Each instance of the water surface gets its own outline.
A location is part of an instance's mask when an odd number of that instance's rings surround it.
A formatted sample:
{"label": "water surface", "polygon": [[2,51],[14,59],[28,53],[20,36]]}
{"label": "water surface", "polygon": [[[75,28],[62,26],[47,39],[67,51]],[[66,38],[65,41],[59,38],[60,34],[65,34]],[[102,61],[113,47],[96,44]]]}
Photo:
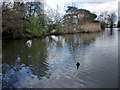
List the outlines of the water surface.
{"label": "water surface", "polygon": [[[104,31],[96,33],[82,34],[70,34],[61,36],[48,36],[42,39],[34,39],[32,40],[32,44],[33,45],[29,46],[26,45],[27,39],[13,40],[3,40],[2,47],[2,55],[3,61],[2,59],[3,66],[2,64],[3,76],[3,88],[9,87],[22,88],[33,88],[31,87],[38,88],[86,88],[117,88],[118,86],[118,32],[120,32],[116,29],[110,30],[111,29],[107,29]],[[77,70],[76,66],[76,63],[80,61],[80,66]]]}

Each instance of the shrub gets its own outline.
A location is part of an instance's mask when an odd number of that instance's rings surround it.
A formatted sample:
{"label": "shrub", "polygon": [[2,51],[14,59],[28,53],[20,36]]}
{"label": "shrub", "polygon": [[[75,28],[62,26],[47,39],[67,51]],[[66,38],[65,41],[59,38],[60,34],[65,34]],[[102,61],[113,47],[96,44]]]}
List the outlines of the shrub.
{"label": "shrub", "polygon": [[29,23],[28,24],[28,28],[25,30],[28,31],[31,35],[35,36],[39,36],[42,35],[45,31],[43,25],[42,27],[42,22],[38,19],[40,18],[36,16],[34,17],[30,17]]}

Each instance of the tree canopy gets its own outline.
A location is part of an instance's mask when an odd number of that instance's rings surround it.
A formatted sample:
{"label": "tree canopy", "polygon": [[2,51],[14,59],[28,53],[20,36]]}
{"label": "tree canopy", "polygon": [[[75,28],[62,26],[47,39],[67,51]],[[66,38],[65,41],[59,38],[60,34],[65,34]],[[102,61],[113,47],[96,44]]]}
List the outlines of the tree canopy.
{"label": "tree canopy", "polygon": [[72,6],[68,6],[68,10],[67,8],[66,13],[63,18],[64,18],[64,23],[76,24],[80,24],[84,22],[90,21],[94,21],[94,19],[98,16],[96,14],[92,13],[88,10],[84,9],[79,9],[76,7]]}

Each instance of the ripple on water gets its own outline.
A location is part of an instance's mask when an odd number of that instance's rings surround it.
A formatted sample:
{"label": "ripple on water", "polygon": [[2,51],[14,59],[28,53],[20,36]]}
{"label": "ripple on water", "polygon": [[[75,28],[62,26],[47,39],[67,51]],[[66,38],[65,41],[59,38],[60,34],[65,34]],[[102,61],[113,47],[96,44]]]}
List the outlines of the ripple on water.
{"label": "ripple on water", "polygon": [[[109,30],[106,30],[101,33],[86,34],[66,35],[60,37],[64,38],[64,43],[62,43],[62,39],[58,37],[58,42],[51,40],[49,36],[45,39],[39,40],[34,40],[33,44],[31,48],[27,48],[24,44],[27,40],[16,40],[4,43],[3,44],[3,62],[2,66],[3,72],[3,87],[7,87],[30,88],[38,88],[36,87],[45,88],[45,87],[52,88],[94,88],[113,88],[117,87],[118,81],[118,70],[117,66],[118,60],[116,57],[118,57],[118,51],[117,53],[118,45],[117,34],[113,32],[113,36],[112,38],[109,34]],[[80,62],[80,66],[77,70],[76,68],[76,62]],[[116,33],[116,30],[112,31]]]}

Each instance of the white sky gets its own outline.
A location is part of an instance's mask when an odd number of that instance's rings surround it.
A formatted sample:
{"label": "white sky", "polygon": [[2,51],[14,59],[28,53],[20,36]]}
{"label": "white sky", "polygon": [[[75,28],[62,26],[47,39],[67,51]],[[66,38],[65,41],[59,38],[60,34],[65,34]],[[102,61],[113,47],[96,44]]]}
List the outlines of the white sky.
{"label": "white sky", "polygon": [[44,1],[49,7],[48,7],[44,9],[49,9],[50,11],[49,6],[51,8],[54,10],[56,10],[58,4],[59,8],[59,11],[61,15],[64,15],[65,14],[65,10],[68,5],[74,5],[78,7],[79,8],[81,8],[89,10],[94,13],[99,14],[105,11],[111,12],[115,12],[118,16],[118,3],[120,0],[1,0],[4,1],[8,2],[13,1],[39,1],[37,2],[42,1]]}
{"label": "white sky", "polygon": [[118,1],[120,1],[120,0],[98,0],[100,1],[96,0],[45,0],[46,4],[50,6],[51,8],[56,9],[57,8],[57,4],[61,9],[62,13],[66,13],[64,11],[64,7],[71,4],[71,3],[75,3],[78,8],[83,8],[91,11],[92,12],[96,12],[94,13],[98,14],[105,11],[114,12],[117,14],[118,12]]}
{"label": "white sky", "polygon": [[118,3],[120,0],[1,0],[4,1],[8,1],[6,2],[13,1],[44,1],[47,5],[53,9],[56,9],[57,8],[57,4],[58,5],[63,15],[65,12],[65,7],[72,4],[72,3],[77,4],[75,5],[79,8],[83,8],[92,11],[90,12],[95,12],[96,14],[106,11],[118,13]]}

